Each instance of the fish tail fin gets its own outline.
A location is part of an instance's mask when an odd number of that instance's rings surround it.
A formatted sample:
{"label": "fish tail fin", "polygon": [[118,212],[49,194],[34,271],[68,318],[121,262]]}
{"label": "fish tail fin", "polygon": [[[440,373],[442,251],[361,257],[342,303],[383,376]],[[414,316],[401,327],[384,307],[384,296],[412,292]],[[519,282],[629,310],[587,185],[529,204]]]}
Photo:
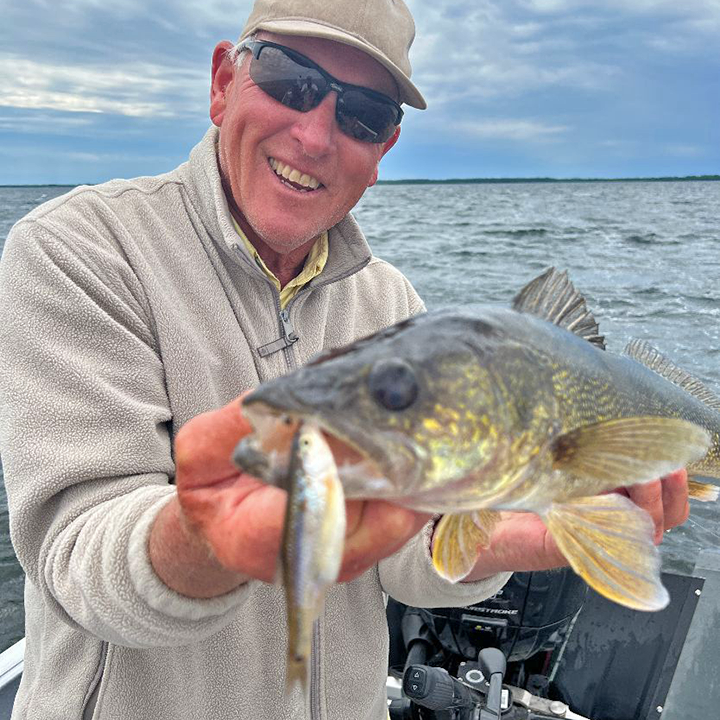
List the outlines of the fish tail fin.
{"label": "fish tail fin", "polygon": [[699,482],[691,479],[688,483],[689,494],[690,498],[703,502],[716,502],[720,496],[720,487],[712,484]]}
{"label": "fish tail fin", "polygon": [[457,582],[469,574],[476,562],[478,547],[488,547],[490,540],[490,533],[499,518],[499,513],[492,511],[481,510],[468,513],[458,513],[443,515],[434,531],[432,558],[434,568],[441,577],[452,582]]}
{"label": "fish tail fin", "polygon": [[287,661],[286,668],[285,695],[288,696],[294,690],[295,686],[299,684],[304,695],[307,695],[309,690],[308,673],[308,667],[306,658],[302,657],[289,657]]}
{"label": "fish tail fin", "polygon": [[305,607],[292,605],[286,591],[286,600],[288,604],[288,638],[286,664],[286,671],[285,690],[287,696],[299,682],[304,693],[308,691],[308,670],[312,649],[312,640],[317,610],[317,606]]}
{"label": "fish tail fin", "polygon": [[626,497],[614,493],[605,495],[575,499],[564,503],[554,503],[544,515],[544,520],[554,540],[572,567],[594,590],[611,600],[632,609],[649,611],[660,610],[668,604],[669,596],[660,579],[660,555],[653,542],[653,524],[648,514],[639,508]]}

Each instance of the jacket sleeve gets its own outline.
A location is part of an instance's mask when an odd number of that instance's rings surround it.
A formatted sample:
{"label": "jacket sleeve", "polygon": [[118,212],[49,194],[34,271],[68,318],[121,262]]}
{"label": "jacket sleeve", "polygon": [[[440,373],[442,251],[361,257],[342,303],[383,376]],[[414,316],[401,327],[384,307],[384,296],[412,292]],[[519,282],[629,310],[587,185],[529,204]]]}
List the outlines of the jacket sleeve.
{"label": "jacket sleeve", "polygon": [[430,546],[435,520],[432,520],[419,533],[397,552],[379,563],[379,578],[384,592],[400,602],[415,607],[462,607],[480,602],[495,594],[506,584],[512,573],[499,573],[488,578],[472,583],[450,583],[439,576],[433,567],[430,552]]}
{"label": "jacket sleeve", "polygon": [[71,228],[26,219],[15,226],[8,239],[0,269],[0,439],[10,513],[12,542],[28,579],[44,596],[46,605],[70,624],[104,640],[133,647],[182,645],[210,635],[230,622],[250,590],[246,585],[225,596],[207,601],[185,598],[167,588],[153,572],[146,546],[155,515],[176,491],[169,481],[174,473],[171,445],[172,416],[165,388],[163,366],[153,330],[155,321],[140,283],[113,239],[91,242]]}

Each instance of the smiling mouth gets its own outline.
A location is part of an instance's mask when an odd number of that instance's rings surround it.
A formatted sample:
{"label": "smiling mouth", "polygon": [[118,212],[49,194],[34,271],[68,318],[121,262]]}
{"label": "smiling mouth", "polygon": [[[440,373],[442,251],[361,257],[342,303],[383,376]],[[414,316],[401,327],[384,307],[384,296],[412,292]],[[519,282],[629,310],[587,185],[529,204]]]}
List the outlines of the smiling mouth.
{"label": "smiling mouth", "polygon": [[317,179],[290,166],[270,156],[269,161],[269,165],[282,182],[285,185],[299,192],[312,192],[320,188],[324,187]]}

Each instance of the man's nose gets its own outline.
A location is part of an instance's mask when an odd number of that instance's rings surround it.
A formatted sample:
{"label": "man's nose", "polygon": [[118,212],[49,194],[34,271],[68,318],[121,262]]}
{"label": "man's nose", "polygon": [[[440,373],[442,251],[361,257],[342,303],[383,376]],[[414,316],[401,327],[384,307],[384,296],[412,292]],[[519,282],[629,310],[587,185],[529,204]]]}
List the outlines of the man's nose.
{"label": "man's nose", "polygon": [[299,114],[291,130],[291,135],[301,144],[306,155],[313,158],[319,158],[325,155],[331,150],[335,140],[335,135],[339,130],[336,123],[335,114],[337,96],[336,92],[329,92],[319,105],[308,112]]}

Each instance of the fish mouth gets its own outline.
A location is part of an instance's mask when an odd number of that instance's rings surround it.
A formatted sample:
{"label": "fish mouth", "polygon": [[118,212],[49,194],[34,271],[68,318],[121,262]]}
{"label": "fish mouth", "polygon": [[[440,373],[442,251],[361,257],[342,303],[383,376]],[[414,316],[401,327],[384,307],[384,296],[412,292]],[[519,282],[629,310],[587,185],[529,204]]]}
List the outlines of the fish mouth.
{"label": "fish mouth", "polygon": [[388,451],[386,444],[378,441],[354,427],[344,427],[350,423],[333,423],[315,413],[277,408],[261,400],[254,400],[243,404],[243,413],[253,428],[253,433],[242,440],[235,451],[234,462],[242,469],[273,485],[284,485],[289,471],[290,457],[293,438],[302,422],[310,421],[316,424],[323,434],[336,460],[339,476],[343,484],[346,497],[351,498],[370,496],[377,498],[390,498],[400,494],[393,478],[403,478],[403,486],[417,474],[409,452]]}

